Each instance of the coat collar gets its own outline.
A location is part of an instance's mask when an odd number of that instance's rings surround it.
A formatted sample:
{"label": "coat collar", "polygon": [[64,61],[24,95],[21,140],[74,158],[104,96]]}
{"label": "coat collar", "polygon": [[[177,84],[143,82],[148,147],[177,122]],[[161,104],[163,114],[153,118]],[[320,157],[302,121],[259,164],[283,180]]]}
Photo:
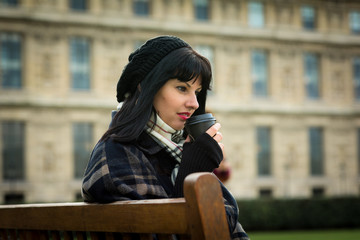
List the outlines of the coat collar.
{"label": "coat collar", "polygon": [[164,147],[161,146],[153,140],[149,134],[145,131],[143,131],[140,135],[135,144],[136,145],[144,152],[148,154],[153,155],[157,153],[163,149]]}

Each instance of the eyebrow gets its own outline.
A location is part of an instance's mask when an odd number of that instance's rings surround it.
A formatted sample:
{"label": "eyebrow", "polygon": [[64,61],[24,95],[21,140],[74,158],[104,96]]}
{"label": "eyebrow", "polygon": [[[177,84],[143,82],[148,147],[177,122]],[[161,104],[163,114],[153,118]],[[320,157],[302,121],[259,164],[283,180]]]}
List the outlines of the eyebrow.
{"label": "eyebrow", "polygon": [[[184,82],[190,89],[191,87],[191,85],[186,82]],[[201,92],[202,88],[203,87],[199,87],[199,88],[195,90],[200,90]]]}

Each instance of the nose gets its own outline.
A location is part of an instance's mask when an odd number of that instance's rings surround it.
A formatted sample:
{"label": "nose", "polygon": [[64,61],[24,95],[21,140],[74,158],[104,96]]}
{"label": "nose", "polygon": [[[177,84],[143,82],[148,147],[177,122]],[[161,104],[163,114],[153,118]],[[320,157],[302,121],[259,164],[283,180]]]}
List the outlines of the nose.
{"label": "nose", "polygon": [[186,102],[186,107],[192,109],[196,110],[199,106],[199,105],[196,94],[194,93],[195,94],[190,94],[189,97]]}

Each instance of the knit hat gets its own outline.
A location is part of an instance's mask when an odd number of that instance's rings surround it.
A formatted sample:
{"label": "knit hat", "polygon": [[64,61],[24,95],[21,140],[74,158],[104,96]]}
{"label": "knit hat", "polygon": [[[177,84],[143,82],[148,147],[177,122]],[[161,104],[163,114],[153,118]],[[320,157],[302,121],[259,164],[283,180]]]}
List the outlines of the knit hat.
{"label": "knit hat", "polygon": [[138,85],[155,66],[159,62],[167,55],[171,52],[177,49],[185,47],[189,47],[191,46],[179,38],[174,36],[160,36],[149,40],[143,45],[132,53],[130,55],[128,59],[129,63],[125,67],[119,80],[117,84],[117,101],[121,102],[125,100],[127,94],[133,94],[135,91]]}

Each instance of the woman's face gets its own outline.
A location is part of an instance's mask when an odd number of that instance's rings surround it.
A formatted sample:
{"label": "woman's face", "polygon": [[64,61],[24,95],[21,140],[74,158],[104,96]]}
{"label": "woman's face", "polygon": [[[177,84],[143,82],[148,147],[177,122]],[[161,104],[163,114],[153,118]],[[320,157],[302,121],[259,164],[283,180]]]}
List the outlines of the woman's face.
{"label": "woman's face", "polygon": [[172,79],[166,82],[155,95],[153,104],[156,111],[162,120],[175,130],[179,130],[183,129],[186,121],[194,112],[199,106],[197,99],[197,95],[201,90],[201,81],[200,77],[197,79],[193,79],[187,82],[182,82],[177,79]]}

